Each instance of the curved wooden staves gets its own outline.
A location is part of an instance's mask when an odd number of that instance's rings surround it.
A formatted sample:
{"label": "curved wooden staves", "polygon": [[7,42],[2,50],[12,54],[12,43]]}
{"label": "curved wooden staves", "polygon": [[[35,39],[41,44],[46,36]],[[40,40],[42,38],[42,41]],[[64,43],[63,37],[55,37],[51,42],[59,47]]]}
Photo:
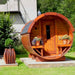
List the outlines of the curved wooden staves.
{"label": "curved wooden staves", "polygon": [[[21,32],[22,39],[21,37],[23,45],[31,55],[34,55],[31,57],[36,58],[37,58],[37,57],[41,59],[42,61],[42,59],[45,60],[52,60],[61,59],[70,49],[72,45],[73,41],[73,33],[74,29],[70,21],[64,16],[60,14],[53,12],[50,12],[43,14],[39,16],[34,20],[27,23],[23,28]],[[54,42],[56,43],[51,43],[52,44],[53,44],[55,48],[54,49],[58,52],[54,52],[54,51],[49,53],[49,51],[47,51],[47,47],[45,47],[46,46],[49,44],[50,44],[50,43],[46,44],[47,42],[44,44],[44,52],[45,50],[44,55],[45,56],[40,55],[35,51],[31,45],[31,42],[35,34],[36,37],[37,34],[35,30],[33,29],[36,27],[37,27],[39,32],[37,33],[40,34],[42,37],[43,35],[40,29],[39,31],[41,25],[41,29],[44,28],[42,26],[45,22],[45,24],[51,24],[47,22],[51,22],[51,20],[54,20],[54,22],[57,22],[53,28],[52,26],[53,29],[52,30],[54,29],[54,34],[53,36],[52,34],[52,38],[56,39],[50,42]],[[58,44],[59,43],[60,43],[58,39],[59,35],[58,33],[60,33],[61,36],[61,32],[60,29],[57,28],[60,28],[60,23],[62,25],[63,31],[62,33],[65,34],[65,33],[69,35],[71,38],[69,45],[70,46],[66,45],[64,46],[65,48],[64,49],[62,48],[63,49],[61,54],[59,51]],[[46,52],[50,54],[47,54],[47,57],[45,54]],[[53,34],[51,30],[51,32],[50,35],[52,33]],[[67,28],[66,29],[66,30],[63,29]],[[38,27],[39,25],[39,29]],[[62,47],[62,44],[61,45]]]}
{"label": "curved wooden staves", "polygon": [[4,55],[4,59],[6,64],[11,64],[15,63],[16,56],[15,51],[12,47],[12,50],[11,48],[9,49],[5,48]]}

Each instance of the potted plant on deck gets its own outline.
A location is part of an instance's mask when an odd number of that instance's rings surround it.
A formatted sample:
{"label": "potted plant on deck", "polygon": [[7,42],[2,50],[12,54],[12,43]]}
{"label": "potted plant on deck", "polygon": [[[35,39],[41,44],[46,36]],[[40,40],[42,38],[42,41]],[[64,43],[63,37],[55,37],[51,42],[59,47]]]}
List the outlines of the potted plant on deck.
{"label": "potted plant on deck", "polygon": [[32,40],[32,45],[34,45],[39,46],[41,41],[41,38],[37,37],[34,37],[33,42]]}
{"label": "potted plant on deck", "polygon": [[71,39],[69,35],[66,34],[64,35],[60,38],[58,39],[61,40],[63,41],[63,44],[69,44],[70,40]]}
{"label": "potted plant on deck", "polygon": [[15,60],[16,56],[15,51],[13,47],[13,43],[14,44],[12,39],[9,38],[5,40],[5,48],[6,46],[4,53],[4,59],[6,63],[6,64],[10,64],[15,63]]}
{"label": "potted plant on deck", "polygon": [[35,37],[36,42],[36,46],[39,46],[40,44],[41,38]]}

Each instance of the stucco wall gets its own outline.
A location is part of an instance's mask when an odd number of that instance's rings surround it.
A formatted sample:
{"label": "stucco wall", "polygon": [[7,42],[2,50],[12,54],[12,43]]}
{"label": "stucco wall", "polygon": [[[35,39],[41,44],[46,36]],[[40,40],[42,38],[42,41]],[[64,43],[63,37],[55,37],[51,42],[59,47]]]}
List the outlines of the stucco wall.
{"label": "stucco wall", "polygon": [[18,10],[18,0],[9,0],[9,2],[8,0],[6,4],[1,4],[0,7],[0,12],[14,11],[20,11],[25,21],[26,22],[27,22],[36,18],[37,16],[37,0],[19,0],[19,9],[21,10]]}
{"label": "stucco wall", "polygon": [[[20,0],[20,10],[24,19],[25,19],[25,22],[27,22],[31,20],[34,20],[37,16],[37,0]],[[24,8],[26,9],[23,9]]]}
{"label": "stucco wall", "polygon": [[[16,12],[20,11],[23,19],[24,19],[25,23],[29,22],[30,20],[34,20],[37,16],[37,0],[19,0],[19,4],[18,4],[18,0],[9,0],[9,2],[8,0],[6,4],[1,4],[0,7],[0,12],[9,12],[7,11],[11,12],[9,11],[13,12],[11,11],[18,11]],[[19,24],[13,24],[14,29],[15,27],[16,32],[20,32],[23,26],[24,26],[23,22],[21,25],[21,23]],[[15,16],[13,13],[13,18]],[[17,19],[20,20],[20,18]],[[18,6],[19,5],[19,8]],[[12,16],[12,15],[11,14],[11,16]],[[17,15],[16,14],[16,16],[17,16]],[[17,21],[16,20],[16,22],[17,22]]]}
{"label": "stucco wall", "polygon": [[0,12],[4,12],[11,11],[18,11],[18,1],[16,0],[9,0],[9,2],[8,0],[6,4],[0,4]]}

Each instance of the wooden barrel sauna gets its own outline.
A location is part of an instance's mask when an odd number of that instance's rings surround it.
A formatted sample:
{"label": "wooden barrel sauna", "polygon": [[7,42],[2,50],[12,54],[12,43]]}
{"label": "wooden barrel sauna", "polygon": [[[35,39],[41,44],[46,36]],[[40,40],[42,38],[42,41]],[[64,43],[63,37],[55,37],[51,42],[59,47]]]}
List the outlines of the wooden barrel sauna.
{"label": "wooden barrel sauna", "polygon": [[[21,37],[23,45],[27,50],[30,54],[29,56],[36,59],[38,61],[43,61],[58,60],[65,60],[65,59],[64,55],[69,51],[72,45],[73,41],[73,33],[74,29],[71,23],[66,17],[61,14],[54,12],[48,12],[43,14],[42,14],[32,21],[31,21],[26,24],[25,25],[22,30],[21,33]],[[44,44],[42,45],[36,46],[32,46],[32,45],[31,43],[34,37],[39,36],[37,35],[41,36]],[[67,40],[70,42],[65,41],[68,43],[64,43],[63,40],[58,39],[61,38],[65,35],[68,35],[70,38],[70,40]]]}

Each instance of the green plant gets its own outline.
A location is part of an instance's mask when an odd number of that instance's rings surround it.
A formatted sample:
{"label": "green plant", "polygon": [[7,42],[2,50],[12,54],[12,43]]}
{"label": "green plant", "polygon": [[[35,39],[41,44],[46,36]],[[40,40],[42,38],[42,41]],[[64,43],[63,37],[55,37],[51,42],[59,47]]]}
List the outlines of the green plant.
{"label": "green plant", "polygon": [[14,47],[16,54],[28,54],[26,49],[24,48],[22,44],[21,44],[17,46],[14,46]]}
{"label": "green plant", "polygon": [[5,40],[5,47],[12,47],[13,45],[13,40],[9,38]]}
{"label": "green plant", "polygon": [[66,34],[62,37],[62,40],[66,39],[70,40],[70,36]]}
{"label": "green plant", "polygon": [[41,39],[42,38],[35,37],[34,38],[36,41],[40,41]]}
{"label": "green plant", "polygon": [[69,35],[66,34],[61,37],[59,37],[59,40],[66,40],[64,39],[70,40],[71,39]]}
{"label": "green plant", "polygon": [[0,4],[5,4],[7,1],[8,0],[0,0]]}
{"label": "green plant", "polygon": [[4,46],[5,41],[7,38],[11,38],[10,32],[11,33],[13,33],[12,22],[12,20],[10,18],[10,14],[5,13],[7,14],[1,13],[0,14],[0,54],[3,54],[4,50],[5,46],[4,48],[5,44]]}

